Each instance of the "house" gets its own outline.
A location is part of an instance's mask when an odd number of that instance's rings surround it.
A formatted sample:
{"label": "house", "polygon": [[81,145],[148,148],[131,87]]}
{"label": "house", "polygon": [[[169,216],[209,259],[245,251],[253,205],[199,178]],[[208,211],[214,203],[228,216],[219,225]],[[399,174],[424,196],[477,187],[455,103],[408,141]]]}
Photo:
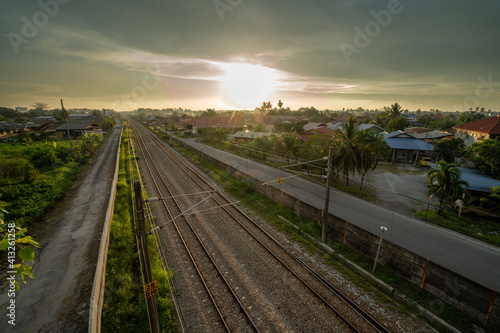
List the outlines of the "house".
{"label": "house", "polygon": [[5,139],[18,133],[25,132],[29,132],[29,128],[28,128],[27,124],[22,124],[11,122],[7,122],[3,121],[1,122],[0,123],[0,139]]}
{"label": "house", "polygon": [[208,117],[186,118],[178,118],[177,126],[186,130],[191,130],[195,133],[198,129],[211,128],[220,128],[229,129],[234,131],[238,129],[243,129],[244,125],[241,117]]}
{"label": "house", "polygon": [[267,132],[255,132],[239,131],[235,133],[228,136],[228,139],[232,142],[241,141],[239,140],[247,141],[251,141],[259,137],[269,136],[273,135],[273,133]]}
{"label": "house", "polygon": [[393,132],[384,134],[384,139],[389,146],[392,150],[392,161],[400,161],[413,163],[415,164],[419,157],[422,157],[426,155],[432,155],[433,149],[433,145],[415,137],[410,133],[406,133],[402,131],[398,130]]}
{"label": "house", "polygon": [[306,142],[312,139],[314,136],[321,135],[333,138],[335,134],[335,130],[331,129],[328,127],[324,127],[322,126],[298,133],[298,139],[303,142]]}
{"label": "house", "polygon": [[312,122],[314,123],[308,123],[303,126],[304,131],[305,131],[319,127],[326,126],[326,124],[322,123],[318,123]]}
{"label": "house", "polygon": [[358,124],[360,125],[356,128],[359,130],[371,131],[376,133],[380,133],[384,132],[384,129],[374,124]]}
{"label": "house", "polygon": [[405,130],[405,132],[410,133],[414,137],[425,141],[431,143],[435,142],[443,138],[452,138],[454,134],[446,132],[436,130],[432,130],[422,127],[416,127],[412,128],[409,128]]}
{"label": "house", "polygon": [[[96,133],[102,135],[102,129],[100,126],[93,124],[91,120],[81,120],[79,121],[68,122],[67,126],[71,137],[76,138],[81,136],[85,133]],[[56,128],[56,132],[63,132],[66,136],[67,129],[66,124],[62,124]]]}
{"label": "house", "polygon": [[55,133],[58,126],[60,126],[60,124],[56,125],[49,122],[43,122],[43,123],[32,125],[29,126],[30,130],[36,134],[39,135],[44,132],[51,133]]}
{"label": "house", "polygon": [[[482,197],[487,196],[492,193],[492,188],[500,186],[500,180],[495,179],[483,174],[480,170],[474,169],[469,168],[457,167],[461,172],[461,179],[466,181],[470,184],[468,190],[471,195],[478,197]],[[438,165],[434,163],[429,163],[429,166],[434,169],[438,169]]]}
{"label": "house", "polygon": [[163,118],[156,116],[151,116],[147,118],[147,121],[148,125],[152,126],[165,125],[167,120],[165,119],[167,118]]}
{"label": "house", "polygon": [[407,115],[406,113],[407,120],[411,123],[413,124],[414,123],[417,121],[418,117],[416,114],[408,113]]}
{"label": "house", "polygon": [[453,127],[456,130],[455,137],[463,139],[467,147],[476,142],[480,142],[487,139],[500,140],[500,115],[495,116],[497,117],[492,117],[483,119]]}

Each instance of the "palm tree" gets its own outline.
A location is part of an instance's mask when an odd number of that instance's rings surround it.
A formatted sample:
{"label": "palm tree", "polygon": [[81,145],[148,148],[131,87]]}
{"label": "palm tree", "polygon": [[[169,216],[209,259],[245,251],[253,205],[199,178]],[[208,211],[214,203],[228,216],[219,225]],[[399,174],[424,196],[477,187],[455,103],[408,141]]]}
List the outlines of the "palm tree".
{"label": "palm tree", "polygon": [[296,133],[284,133],[280,136],[279,140],[280,144],[280,148],[279,148],[283,155],[287,159],[287,163],[289,163],[290,157],[290,155],[294,157],[296,157],[299,151],[300,147],[300,140],[298,140],[297,135]]}
{"label": "palm tree", "polygon": [[402,107],[397,103],[396,103],[392,105],[391,106],[388,111],[388,114],[389,118],[397,118],[401,116],[402,114]]}
{"label": "palm tree", "polygon": [[338,168],[342,170],[346,180],[346,185],[349,186],[349,172],[355,172],[358,165],[358,151],[356,143],[357,129],[358,125],[353,117],[350,115],[348,122],[338,129],[335,135],[335,138],[337,142],[333,149],[334,163],[338,164]]}
{"label": "palm tree", "polygon": [[377,167],[378,163],[379,156],[388,156],[391,148],[388,146],[383,137],[380,133],[376,133],[372,131],[367,130],[363,130],[358,132],[357,140],[358,150],[359,148],[358,157],[358,170],[362,177],[361,180],[360,189],[362,189],[365,177],[368,171],[373,170]]}
{"label": "palm tree", "polygon": [[429,184],[428,194],[434,193],[439,199],[439,206],[438,215],[442,215],[444,210],[445,202],[452,202],[467,193],[466,189],[470,184],[466,181],[461,179],[461,170],[453,163],[448,164],[448,163],[442,160],[437,163],[437,169],[432,169],[427,172],[427,176]]}

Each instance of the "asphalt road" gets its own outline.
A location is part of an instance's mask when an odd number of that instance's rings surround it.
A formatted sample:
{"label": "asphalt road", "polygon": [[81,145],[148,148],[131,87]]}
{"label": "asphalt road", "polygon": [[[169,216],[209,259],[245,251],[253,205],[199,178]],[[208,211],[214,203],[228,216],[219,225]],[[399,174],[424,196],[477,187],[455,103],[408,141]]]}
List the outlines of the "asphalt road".
{"label": "asphalt road", "polygon": [[[333,189],[330,194],[330,213],[341,218],[374,234],[380,235],[380,226],[385,226],[389,229],[383,234],[385,239],[432,261],[488,288],[495,290],[500,290],[500,248],[420,220],[407,217]],[[263,182],[268,182],[293,175],[275,168],[204,145],[192,139],[180,139],[206,154],[223,161]],[[280,186],[283,191],[296,197],[305,202],[321,209],[324,205],[325,189],[323,185],[298,177],[283,180]],[[277,182],[269,186],[278,186]]]}
{"label": "asphalt road", "polygon": [[[120,130],[115,128],[79,179],[70,190],[64,201],[46,220],[33,236],[40,243],[41,248],[37,249],[33,266],[34,279],[28,279],[27,284],[22,284],[14,298],[7,298],[6,281],[2,281],[0,288],[0,301],[1,313],[0,332],[88,332],[90,294],[95,272],[102,229],[109,200],[119,146]],[[11,299],[15,300],[15,326],[7,324],[7,305]]]}

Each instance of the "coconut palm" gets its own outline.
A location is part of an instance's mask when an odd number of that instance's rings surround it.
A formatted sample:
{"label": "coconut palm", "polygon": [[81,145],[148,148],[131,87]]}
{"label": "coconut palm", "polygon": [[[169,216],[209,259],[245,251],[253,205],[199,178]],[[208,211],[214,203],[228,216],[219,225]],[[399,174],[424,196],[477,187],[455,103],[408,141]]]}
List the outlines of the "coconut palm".
{"label": "coconut palm", "polygon": [[394,103],[396,104],[391,105],[388,111],[388,116],[391,118],[397,118],[401,116],[402,114],[402,108],[398,103]]}
{"label": "coconut palm", "polygon": [[349,173],[357,171],[358,161],[358,153],[356,138],[358,131],[357,129],[358,125],[353,117],[350,115],[348,122],[342,125],[341,128],[336,131],[335,137],[336,143],[333,149],[334,162],[343,173],[346,181],[346,185],[349,186]]}
{"label": "coconut palm", "polygon": [[357,138],[356,138],[358,150],[358,170],[361,176],[362,176],[361,180],[360,189],[362,189],[365,177],[368,171],[373,170],[377,167],[378,163],[379,156],[388,156],[391,148],[388,146],[383,137],[380,133],[376,133],[372,131],[367,130],[363,130],[358,132]]}
{"label": "coconut palm", "polygon": [[299,139],[298,141],[297,134],[295,133],[283,133],[279,138],[279,150],[286,159],[288,164],[291,156],[295,157],[296,158],[301,146],[301,143]]}
{"label": "coconut palm", "polygon": [[461,179],[461,170],[453,163],[448,164],[448,163],[442,160],[437,163],[437,169],[432,169],[427,172],[427,176],[429,184],[428,194],[434,193],[439,199],[439,206],[438,215],[442,215],[444,210],[445,202],[452,202],[460,198],[465,194],[467,194],[466,188],[470,187],[467,181]]}

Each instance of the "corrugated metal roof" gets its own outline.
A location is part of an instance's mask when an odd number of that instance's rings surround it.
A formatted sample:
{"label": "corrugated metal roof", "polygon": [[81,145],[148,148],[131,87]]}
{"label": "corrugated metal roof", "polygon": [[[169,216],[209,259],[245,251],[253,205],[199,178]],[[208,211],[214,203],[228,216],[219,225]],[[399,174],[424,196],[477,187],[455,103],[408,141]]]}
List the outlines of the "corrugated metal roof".
{"label": "corrugated metal roof", "polygon": [[[469,184],[469,190],[491,193],[493,187],[500,186],[500,181],[485,175],[481,171],[474,169],[458,167],[461,172],[461,179],[467,181]],[[428,163],[432,168],[437,169],[438,168],[436,163]]]}
{"label": "corrugated metal roof", "polygon": [[420,151],[433,151],[433,145],[427,142],[417,139],[412,138],[396,137],[385,138],[386,143],[393,149],[419,150]]}

